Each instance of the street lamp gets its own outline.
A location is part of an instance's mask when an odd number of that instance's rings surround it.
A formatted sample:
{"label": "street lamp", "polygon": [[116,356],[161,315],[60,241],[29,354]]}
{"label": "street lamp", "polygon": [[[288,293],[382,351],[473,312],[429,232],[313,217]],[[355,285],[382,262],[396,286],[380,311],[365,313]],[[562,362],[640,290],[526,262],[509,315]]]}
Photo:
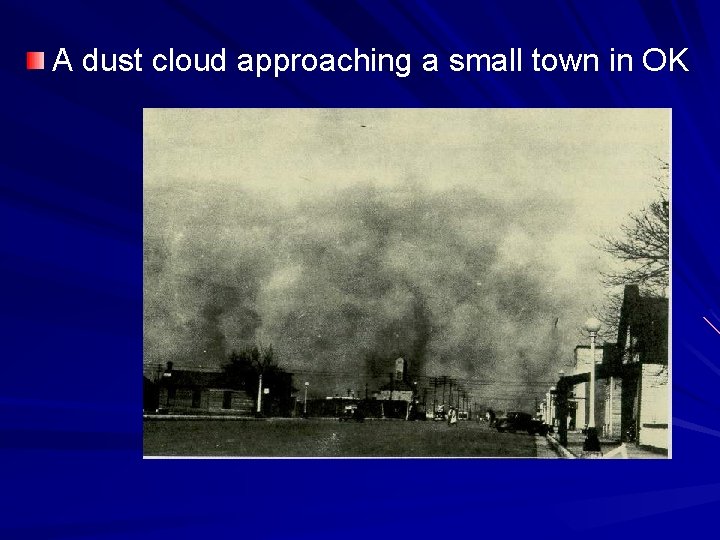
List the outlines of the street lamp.
{"label": "street lamp", "polygon": [[258,391],[257,395],[256,408],[256,415],[261,417],[262,411],[262,404],[263,382],[263,374],[261,368],[259,375]]}
{"label": "street lamp", "polygon": [[586,451],[600,452],[601,450],[596,427],[595,426],[595,372],[596,368],[595,353],[595,343],[598,332],[601,326],[600,320],[594,318],[590,318],[585,323],[584,328],[590,334],[591,354],[590,379],[589,398],[589,416],[586,437],[583,448]]}
{"label": "street lamp", "polygon": [[304,401],[303,416],[306,417],[307,415],[307,398],[308,388],[310,383],[306,381],[304,384],[305,389],[304,392]]}

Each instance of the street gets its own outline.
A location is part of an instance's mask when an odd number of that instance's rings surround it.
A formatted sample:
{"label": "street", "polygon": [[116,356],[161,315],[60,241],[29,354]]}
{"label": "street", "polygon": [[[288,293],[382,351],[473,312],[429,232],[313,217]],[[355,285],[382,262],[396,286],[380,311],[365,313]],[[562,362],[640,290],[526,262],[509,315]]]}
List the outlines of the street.
{"label": "street", "polygon": [[144,420],[144,456],[242,456],[267,457],[549,457],[543,437],[519,433],[499,433],[484,423],[464,421],[452,427],[443,422],[424,421],[410,422],[399,420],[369,420],[362,423],[340,422],[336,419],[308,419],[218,420],[205,419],[201,420]]}

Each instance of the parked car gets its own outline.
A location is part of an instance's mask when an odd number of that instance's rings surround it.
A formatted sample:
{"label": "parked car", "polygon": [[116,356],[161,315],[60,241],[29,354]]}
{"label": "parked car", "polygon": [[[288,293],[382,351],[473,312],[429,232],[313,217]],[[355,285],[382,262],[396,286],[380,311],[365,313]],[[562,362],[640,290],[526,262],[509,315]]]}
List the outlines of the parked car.
{"label": "parked car", "polygon": [[524,431],[532,435],[536,434],[545,435],[548,433],[549,427],[541,420],[533,418],[531,414],[517,411],[507,412],[504,417],[496,418],[495,426],[499,433],[507,431],[513,433],[520,431]]}
{"label": "parked car", "polygon": [[364,422],[364,416],[356,405],[346,405],[339,419],[341,421],[347,421]]}

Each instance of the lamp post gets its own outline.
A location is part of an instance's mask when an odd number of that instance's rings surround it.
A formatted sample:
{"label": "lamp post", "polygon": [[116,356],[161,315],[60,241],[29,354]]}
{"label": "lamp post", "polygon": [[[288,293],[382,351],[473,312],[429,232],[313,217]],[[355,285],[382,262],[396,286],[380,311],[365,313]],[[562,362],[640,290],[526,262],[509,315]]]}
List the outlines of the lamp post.
{"label": "lamp post", "polygon": [[595,350],[595,345],[597,334],[601,326],[600,320],[594,318],[590,318],[585,323],[584,328],[589,333],[591,349],[590,384],[589,393],[589,416],[585,442],[583,448],[586,451],[597,452],[601,451],[599,440],[595,423],[595,373],[596,369]]}
{"label": "lamp post", "polygon": [[262,385],[263,377],[262,370],[259,375],[259,379],[257,399],[256,406],[256,416],[260,416],[262,412],[262,401],[263,383]]}
{"label": "lamp post", "polygon": [[306,381],[304,384],[304,399],[303,416],[306,417],[307,415],[307,396],[308,392],[309,382]]}

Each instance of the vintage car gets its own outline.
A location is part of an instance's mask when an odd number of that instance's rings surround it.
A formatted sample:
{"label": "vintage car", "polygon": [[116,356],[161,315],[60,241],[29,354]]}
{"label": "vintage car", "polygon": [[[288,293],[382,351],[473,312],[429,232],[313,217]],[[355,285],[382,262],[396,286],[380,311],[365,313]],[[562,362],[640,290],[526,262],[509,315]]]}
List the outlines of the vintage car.
{"label": "vintage car", "polygon": [[495,426],[498,432],[502,432],[507,431],[513,433],[520,431],[524,431],[532,435],[536,434],[547,435],[549,428],[542,420],[534,419],[531,414],[517,411],[508,412],[505,416],[496,419]]}
{"label": "vintage car", "polygon": [[344,408],[339,418],[340,421],[349,421],[362,422],[364,421],[364,417],[362,413],[358,408],[357,405],[348,405],[344,407]]}

